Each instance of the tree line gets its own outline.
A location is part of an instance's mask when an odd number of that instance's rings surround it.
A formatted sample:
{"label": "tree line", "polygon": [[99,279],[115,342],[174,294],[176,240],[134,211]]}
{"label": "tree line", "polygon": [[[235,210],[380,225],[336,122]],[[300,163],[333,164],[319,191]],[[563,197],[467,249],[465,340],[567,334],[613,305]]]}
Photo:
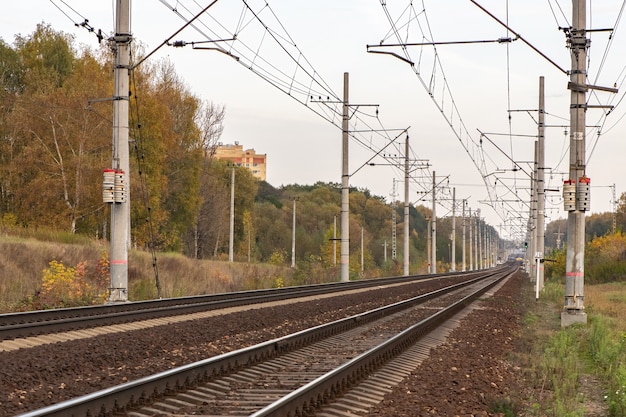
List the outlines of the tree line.
{"label": "tree line", "polygon": [[[225,259],[229,250],[230,195],[232,173],[235,172],[234,217],[234,250],[236,259],[242,261],[286,263],[291,261],[293,202],[296,201],[296,262],[303,273],[335,271],[339,247],[333,236],[340,236],[339,226],[341,190],[340,184],[285,185],[278,188],[255,179],[247,169],[230,165],[210,157],[222,132],[226,111],[224,107],[198,98],[179,76],[170,61],[147,61],[131,72],[130,95],[131,206],[132,240],[134,247],[177,252],[199,259]],[[113,52],[105,46],[96,50],[76,47],[72,36],[40,23],[31,35],[17,35],[11,45],[0,39],[0,220],[4,226],[57,229],[107,239],[110,214],[101,197],[102,170],[111,166]],[[403,248],[403,203],[393,205],[364,189],[352,188],[350,192],[350,270],[356,275],[362,269],[374,275],[401,273]],[[410,205],[409,216],[411,271],[424,272],[427,266],[428,207]],[[451,260],[451,219],[438,219],[437,252],[441,270],[447,270]],[[607,233],[611,214],[591,215],[586,233],[597,236]],[[547,225],[546,244],[555,246],[559,228],[563,234],[566,228],[557,221]],[[626,196],[622,195],[617,216],[618,228],[626,222]],[[392,232],[395,228],[397,237],[396,260],[392,256]],[[463,243],[457,228],[456,253],[459,261]],[[134,60],[142,55],[139,47],[133,50]],[[396,209],[396,224],[391,222]]]}
{"label": "tree line", "polygon": [[[148,61],[131,72],[130,93],[131,212],[132,242],[135,247],[180,252],[195,258],[223,258],[229,249],[230,186],[233,169],[236,180],[234,203],[234,247],[237,260],[288,262],[290,257],[294,198],[297,206],[296,254],[298,264],[333,269],[337,255],[332,238],[340,233],[335,227],[335,216],[340,215],[340,185],[319,183],[311,186],[289,185],[278,188],[256,180],[249,171],[211,158],[215,146],[222,132],[226,108],[197,98],[177,73],[172,62],[161,60],[156,62]],[[113,53],[106,45],[97,50],[75,46],[73,37],[41,23],[31,35],[16,35],[12,45],[0,39],[0,100],[0,219],[5,226],[59,229],[107,239],[110,209],[101,199],[102,170],[111,166]],[[392,225],[392,206],[366,190],[352,189],[350,195],[351,269],[398,269],[399,261],[392,259],[392,227],[398,230],[398,254],[402,253],[402,204],[397,210],[397,224]],[[411,258],[415,266],[425,262],[428,209],[410,206]],[[442,255],[449,253],[446,242],[440,241]],[[142,55],[140,48],[134,48],[134,59]],[[360,266],[360,251],[366,265]],[[363,232],[363,246],[361,250],[361,228]]]}
{"label": "tree line", "polygon": [[[17,35],[12,45],[0,40],[0,81],[3,87],[0,92],[0,214],[4,224],[63,229],[71,232],[106,237],[109,215],[108,206],[102,203],[101,191],[102,171],[112,164],[112,107],[113,53],[105,46],[97,50],[84,47],[77,49],[71,36],[41,23],[31,35]],[[132,205],[133,241],[137,247],[153,246],[162,250],[181,250],[188,233],[194,226],[203,203],[203,180],[207,170],[206,155],[221,132],[224,115],[224,107],[201,100],[193,94],[177,74],[168,60],[145,64],[131,73],[131,100],[130,147],[132,163],[130,193],[136,203]]]}

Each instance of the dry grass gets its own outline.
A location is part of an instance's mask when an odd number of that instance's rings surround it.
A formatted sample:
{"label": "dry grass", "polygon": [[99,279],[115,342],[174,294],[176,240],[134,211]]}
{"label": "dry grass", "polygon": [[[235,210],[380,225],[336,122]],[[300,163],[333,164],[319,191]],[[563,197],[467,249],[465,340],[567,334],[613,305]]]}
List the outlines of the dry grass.
{"label": "dry grass", "polygon": [[613,283],[590,285],[585,286],[585,300],[586,308],[592,312],[596,313],[616,319],[615,321],[620,330],[626,331],[626,282],[615,282]]}
{"label": "dry grass", "polygon": [[588,316],[588,324],[560,328],[560,313],[563,307],[564,282],[548,282],[538,301],[531,301],[528,287],[524,292],[529,308],[524,320],[524,326],[513,361],[524,370],[524,378],[527,386],[524,415],[558,417],[607,415],[605,416],[626,416],[626,396],[624,389],[626,380],[626,283],[618,282],[603,284],[585,285],[585,305]]}
{"label": "dry grass", "polygon": [[0,312],[10,311],[18,303],[26,297],[34,295],[40,289],[43,270],[48,267],[50,260],[58,260],[67,265],[75,265],[84,260],[95,262],[104,248],[95,241],[91,245],[64,244],[41,241],[30,238],[24,238],[0,236]]}
{"label": "dry grass", "polygon": [[[43,270],[48,267],[50,261],[56,260],[67,266],[73,266],[85,261],[94,268],[104,252],[108,251],[108,243],[93,239],[81,239],[76,243],[58,243],[62,242],[72,242],[71,238],[54,240],[54,237],[46,234],[41,241],[41,236],[19,235],[0,230],[0,313],[14,311],[26,299],[36,294],[41,287]],[[162,298],[264,288],[282,285],[291,285],[293,271],[288,267],[259,264],[231,263],[223,261],[193,260],[178,254],[163,253],[156,256]],[[129,299],[134,300],[157,298],[155,274],[151,254],[140,251],[131,251],[129,255]]]}

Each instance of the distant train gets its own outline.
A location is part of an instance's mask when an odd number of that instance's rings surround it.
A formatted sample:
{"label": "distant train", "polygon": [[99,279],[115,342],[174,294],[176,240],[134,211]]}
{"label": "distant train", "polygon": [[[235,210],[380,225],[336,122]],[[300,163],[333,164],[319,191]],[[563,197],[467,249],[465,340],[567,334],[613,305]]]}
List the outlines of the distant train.
{"label": "distant train", "polygon": [[523,261],[523,257],[522,254],[518,253],[513,253],[508,256],[507,261],[509,263],[520,263],[520,265]]}

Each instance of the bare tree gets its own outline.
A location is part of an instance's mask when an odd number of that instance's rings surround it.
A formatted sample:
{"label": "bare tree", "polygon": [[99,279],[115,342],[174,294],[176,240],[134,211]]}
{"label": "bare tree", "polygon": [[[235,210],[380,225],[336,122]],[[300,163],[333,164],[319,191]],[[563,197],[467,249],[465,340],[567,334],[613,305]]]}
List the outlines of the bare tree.
{"label": "bare tree", "polygon": [[217,105],[212,102],[204,101],[203,102],[197,114],[196,121],[201,133],[201,144],[206,158],[210,158],[214,155],[216,146],[223,132],[223,123],[225,115],[225,110],[224,106]]}

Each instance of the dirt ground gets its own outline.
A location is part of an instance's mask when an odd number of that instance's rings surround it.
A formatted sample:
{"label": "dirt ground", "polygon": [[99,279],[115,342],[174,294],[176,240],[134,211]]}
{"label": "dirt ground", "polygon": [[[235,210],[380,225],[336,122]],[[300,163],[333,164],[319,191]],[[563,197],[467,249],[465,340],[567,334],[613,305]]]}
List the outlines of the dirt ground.
{"label": "dirt ground", "polygon": [[507,361],[507,354],[514,349],[514,340],[520,332],[522,315],[524,307],[520,297],[523,274],[518,274],[511,279],[491,298],[483,299],[479,308],[470,313],[452,333],[447,342],[432,350],[430,355],[413,374],[394,389],[379,406],[369,412],[368,416],[498,416],[498,407],[504,409],[513,407],[515,393],[520,391],[519,381],[521,376],[521,370]]}
{"label": "dirt ground", "polygon": [[[397,417],[446,416],[468,417],[473,416],[516,417],[546,416],[532,408],[537,399],[549,403],[552,393],[537,385],[536,378],[529,370],[533,367],[528,361],[533,359],[529,354],[539,333],[555,331],[560,326],[558,314],[553,311],[545,311],[537,313],[545,319],[545,323],[535,329],[523,324],[523,317],[529,308],[538,309],[527,275],[520,272],[510,280],[491,298],[481,300],[481,306],[463,319],[460,326],[453,331],[446,343],[432,350],[430,355],[413,374],[394,389],[379,406],[371,410],[366,416],[393,416]],[[579,382],[581,393],[584,397],[584,417],[599,417],[609,415],[599,379],[585,374]],[[429,375],[425,380],[422,375]]]}

